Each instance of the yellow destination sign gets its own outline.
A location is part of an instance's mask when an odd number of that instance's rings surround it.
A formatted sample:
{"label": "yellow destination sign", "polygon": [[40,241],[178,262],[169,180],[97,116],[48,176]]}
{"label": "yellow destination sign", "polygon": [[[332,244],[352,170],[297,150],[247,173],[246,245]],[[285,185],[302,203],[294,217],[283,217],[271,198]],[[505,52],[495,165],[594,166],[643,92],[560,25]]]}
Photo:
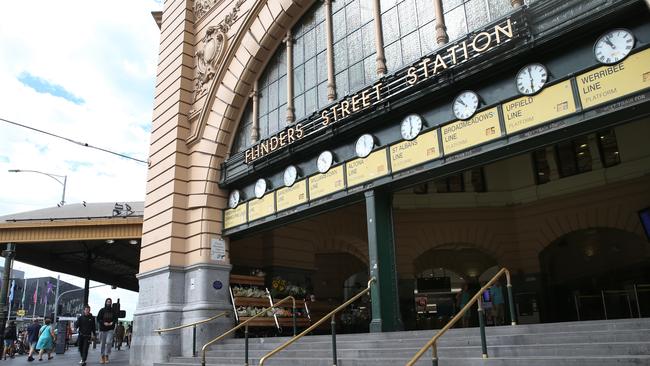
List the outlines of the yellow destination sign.
{"label": "yellow destination sign", "polygon": [[388,174],[388,169],[386,149],[383,149],[376,151],[365,158],[359,158],[346,163],[347,182],[349,187],[357,185],[374,179]]}
{"label": "yellow destination sign", "polygon": [[434,130],[421,135],[412,141],[406,141],[390,146],[391,163],[392,171],[395,172],[435,159],[440,156],[440,152],[438,140],[438,130]]}
{"label": "yellow destination sign", "polygon": [[568,80],[547,88],[537,95],[522,97],[503,104],[502,105],[506,128],[506,132],[509,134],[533,127],[575,112],[576,108],[570,80]]}
{"label": "yellow destination sign", "polygon": [[309,177],[309,193],[312,200],[332,193],[344,189],[343,165],[339,165],[339,166],[331,168],[327,173],[319,174]]}
{"label": "yellow destination sign", "polygon": [[601,67],[583,74],[577,76],[577,82],[583,108],[587,108],[601,104],[640,90],[650,87],[650,48],[630,56],[625,60],[615,65]]}
{"label": "yellow destination sign", "polygon": [[285,187],[276,191],[277,210],[281,211],[307,202],[307,188],[306,179],[296,182],[290,187]]}
{"label": "yellow destination sign", "polygon": [[268,192],[266,195],[259,199],[255,199],[249,202],[249,221],[253,221],[272,214],[275,212],[275,198],[274,192]]}
{"label": "yellow destination sign", "polygon": [[241,203],[237,208],[231,209],[226,210],[224,216],[224,228],[226,229],[240,225],[246,223],[247,205],[246,203]]}
{"label": "yellow destination sign", "polygon": [[502,132],[499,123],[499,119],[496,107],[475,114],[475,116],[468,120],[462,121],[457,121],[441,127],[442,132],[443,144],[445,154],[448,154],[467,149],[485,142],[492,140],[501,136]]}

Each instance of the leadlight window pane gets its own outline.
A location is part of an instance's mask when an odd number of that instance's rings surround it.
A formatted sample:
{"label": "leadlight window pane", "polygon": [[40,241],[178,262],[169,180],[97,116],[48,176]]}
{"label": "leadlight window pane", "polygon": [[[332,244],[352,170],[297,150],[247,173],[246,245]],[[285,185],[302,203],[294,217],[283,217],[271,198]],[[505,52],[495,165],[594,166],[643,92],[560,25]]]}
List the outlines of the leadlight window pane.
{"label": "leadlight window pane", "polygon": [[387,12],[382,15],[382,26],[383,30],[384,44],[390,44],[399,38],[399,23],[398,18],[397,7]]}
{"label": "leadlight window pane", "polygon": [[313,87],[317,85],[317,75],[316,62],[316,58],[310,58],[305,64],[305,88],[308,89]]}
{"label": "leadlight window pane", "polygon": [[597,133],[597,137],[602,163],[604,167],[609,167],[620,164],[620,155],[615,134],[614,130],[607,130],[605,131],[601,131]]}
{"label": "leadlight window pane", "polygon": [[282,104],[278,109],[278,121],[279,119],[278,127],[279,127],[278,131],[284,129],[287,125],[287,119],[286,121],[287,113],[287,104]]}
{"label": "leadlight window pane", "polygon": [[345,39],[334,44],[334,68],[336,73],[343,71],[347,68],[347,43]]}
{"label": "leadlight window pane", "polygon": [[322,52],[318,55],[317,59],[318,77],[318,83],[322,82],[326,80],[327,80],[327,54],[326,52]]}
{"label": "leadlight window pane", "polygon": [[455,40],[467,34],[467,27],[465,15],[464,7],[458,7],[445,14],[445,22],[450,42],[451,41]]}
{"label": "leadlight window pane", "polygon": [[436,23],[432,22],[419,29],[422,54],[424,55],[432,53],[437,47],[435,36],[435,24]]}
{"label": "leadlight window pane", "polygon": [[325,18],[325,7],[321,5],[323,4],[318,4],[313,11],[314,17],[317,23],[318,22],[323,22]]}
{"label": "leadlight window pane", "polygon": [[347,37],[347,48],[349,60],[349,64],[353,64],[363,59],[362,36],[362,30],[360,29]]}
{"label": "leadlight window pane", "polygon": [[356,91],[360,89],[364,86],[365,82],[365,78],[363,64],[364,63],[360,62],[351,66],[349,69],[349,81],[350,91]]}
{"label": "leadlight window pane", "polygon": [[278,95],[279,103],[282,104],[287,102],[287,97],[288,99],[287,92],[287,76],[285,75],[279,79],[278,84]]}
{"label": "leadlight window pane", "polygon": [[284,45],[280,46],[280,51],[277,62],[278,68],[278,78],[279,78],[287,74],[287,66],[286,62],[287,58],[287,51],[286,44],[282,44]]}
{"label": "leadlight window pane", "polygon": [[296,121],[300,120],[301,118],[305,117],[304,96],[303,94],[302,94],[295,96],[294,101],[295,113]]}
{"label": "leadlight window pane", "polygon": [[259,114],[262,115],[267,113],[269,109],[268,108],[268,96],[266,93],[269,91],[265,90],[259,90],[258,98],[258,102]]}
{"label": "leadlight window pane", "polygon": [[488,23],[489,22],[489,18],[485,0],[469,0],[465,5],[466,10],[467,26],[469,31],[472,31]]}
{"label": "leadlight window pane", "polygon": [[418,20],[418,25],[422,26],[434,20],[435,18],[435,13],[432,0],[416,0],[416,5]]}
{"label": "leadlight window pane", "polygon": [[317,52],[321,52],[326,50],[327,44],[327,42],[326,27],[324,22],[317,25],[316,30],[316,38]]}
{"label": "leadlight window pane", "polygon": [[417,31],[407,36],[402,39],[402,44],[403,60],[402,65],[413,62],[420,58],[421,54],[419,35]]}
{"label": "leadlight window pane", "polygon": [[443,10],[444,14],[445,13],[452,10],[457,7],[463,3],[463,0],[442,0]]}
{"label": "leadlight window pane", "polygon": [[316,31],[317,30],[313,29],[309,31],[304,35],[305,59],[313,58],[316,54],[316,42],[315,37]]}
{"label": "leadlight window pane", "polygon": [[513,8],[511,4],[511,0],[488,0],[489,6],[490,20],[494,20],[499,18],[507,14],[513,10]]}
{"label": "leadlight window pane", "polygon": [[278,117],[279,119],[278,113],[278,109],[273,109],[269,114],[269,119],[268,121],[269,125],[269,129],[268,136],[272,135],[273,134],[279,130],[279,124]]}
{"label": "leadlight window pane", "polygon": [[277,108],[278,104],[278,84],[276,80],[275,82],[271,83],[268,88],[268,95],[269,99],[268,101],[269,109],[272,109]]}
{"label": "leadlight window pane", "polygon": [[355,0],[347,5],[345,10],[347,22],[348,31],[352,31],[359,28],[361,25],[361,20],[360,9],[358,0]]}
{"label": "leadlight window pane", "polygon": [[345,3],[346,3],[345,0],[332,0],[332,11],[334,12],[344,7]]}
{"label": "leadlight window pane", "polygon": [[537,184],[539,185],[547,183],[550,181],[550,168],[547,160],[546,149],[541,149],[533,152],[533,163],[535,171],[535,176]]}
{"label": "leadlight window pane", "polygon": [[327,81],[326,81],[318,85],[318,109],[322,108],[328,104],[328,100]]}
{"label": "leadlight window pane", "polygon": [[392,8],[392,7],[396,5],[397,1],[398,0],[380,0],[380,8],[382,12],[382,13]]}
{"label": "leadlight window pane", "polygon": [[341,39],[345,37],[346,33],[346,24],[345,9],[342,9],[334,13],[332,19],[333,27],[334,43]]}
{"label": "leadlight window pane", "polygon": [[337,95],[338,98],[341,98],[349,94],[349,89],[350,91],[349,85],[348,74],[347,70],[345,70],[335,76],[336,87]]}
{"label": "leadlight window pane", "polygon": [[362,24],[364,24],[374,19],[373,16],[374,12],[373,3],[374,0],[360,0],[360,16]]}
{"label": "leadlight window pane", "polygon": [[400,33],[402,36],[408,34],[417,29],[418,24],[417,19],[415,3],[415,0],[406,0],[401,3],[398,6],[399,21]]}
{"label": "leadlight window pane", "polygon": [[303,93],[305,89],[304,78],[304,64],[294,68],[294,89],[295,95],[298,95]]}
{"label": "leadlight window pane", "polygon": [[263,139],[268,137],[269,136],[268,129],[268,115],[266,114],[264,115],[260,115],[259,120],[259,133],[260,139]]}
{"label": "leadlight window pane", "polygon": [[371,54],[373,55],[368,56],[364,61],[365,83],[368,85],[375,81],[377,79],[376,64],[376,54]]}
{"label": "leadlight window pane", "polygon": [[304,37],[298,37],[300,38],[296,38],[296,40],[293,46],[293,53],[294,65],[299,65],[303,63],[304,63]]}
{"label": "leadlight window pane", "polygon": [[363,26],[362,31],[362,38],[363,52],[364,58],[368,56],[375,53],[375,28],[374,21],[373,21]]}
{"label": "leadlight window pane", "polygon": [[388,71],[388,73],[391,73],[398,69],[401,65],[401,59],[402,61],[401,52],[401,46],[399,41],[397,41],[392,44],[386,47],[385,50],[386,63]]}
{"label": "leadlight window pane", "polygon": [[317,102],[317,92],[316,88],[312,88],[305,93],[305,111],[306,115],[310,115],[317,110],[318,103]]}

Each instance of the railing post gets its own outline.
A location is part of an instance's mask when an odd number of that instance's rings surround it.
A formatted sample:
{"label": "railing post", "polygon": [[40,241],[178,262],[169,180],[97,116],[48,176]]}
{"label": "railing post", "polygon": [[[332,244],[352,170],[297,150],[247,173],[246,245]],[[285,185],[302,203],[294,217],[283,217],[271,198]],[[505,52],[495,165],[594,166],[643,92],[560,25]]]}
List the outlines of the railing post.
{"label": "railing post", "polygon": [[605,320],[608,320],[607,310],[605,296],[604,290],[601,290],[602,305],[603,305]]}
{"label": "railing post", "polygon": [[633,286],[635,298],[638,315],[638,319],[642,317],[640,305],[638,292],[636,283]]}
{"label": "railing post", "polygon": [[438,366],[437,348],[437,346],[435,342],[432,346],[432,366]]}
{"label": "railing post", "polygon": [[295,302],[294,304],[292,315],[293,329],[293,336],[296,336],[297,332],[296,319],[296,311]]}
{"label": "railing post", "polygon": [[333,366],[337,366],[337,359],[336,338],[336,322],[335,318],[336,314],[333,314],[331,320],[331,326],[332,342],[333,362]]}
{"label": "railing post", "polygon": [[245,366],[248,366],[249,364],[248,359],[249,361],[249,328],[247,324],[245,327]]}
{"label": "railing post", "polygon": [[481,297],[479,297],[478,300],[478,314],[480,331],[482,351],[482,358],[487,360],[488,356],[485,329],[485,322],[484,311]]}
{"label": "railing post", "polygon": [[196,357],[196,325],[194,325],[193,328],[193,334],[192,338],[193,344],[193,357]]}
{"label": "railing post", "polygon": [[508,277],[507,289],[509,301],[510,314],[511,318],[511,325],[517,325],[516,312],[512,288],[512,284],[510,282],[510,278],[508,274],[507,279]]}
{"label": "railing post", "polygon": [[574,300],[576,308],[577,318],[578,321],[582,320],[580,318],[579,296],[578,293],[574,293]]}

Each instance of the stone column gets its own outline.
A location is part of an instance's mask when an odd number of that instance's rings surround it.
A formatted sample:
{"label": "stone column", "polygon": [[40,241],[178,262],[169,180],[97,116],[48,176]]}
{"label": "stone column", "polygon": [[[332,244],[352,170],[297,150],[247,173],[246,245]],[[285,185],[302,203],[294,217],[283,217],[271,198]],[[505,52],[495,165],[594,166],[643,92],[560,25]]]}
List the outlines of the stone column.
{"label": "stone column", "polygon": [[251,143],[254,144],[259,141],[259,98],[258,85],[258,81],[256,80],[253,86],[253,90],[250,96],[252,98],[253,106],[252,124],[251,133]]}
{"label": "stone column", "polygon": [[436,17],[435,21],[436,39],[437,44],[440,45],[446,44],[449,40],[448,35],[446,31],[446,28],[442,3],[442,0],[434,0],[433,4],[434,4],[435,17]]}
{"label": "stone column", "polygon": [[328,94],[328,101],[334,101],[336,98],[336,86],[334,72],[333,40],[333,33],[332,10],[331,0],[324,0],[325,10],[326,35],[327,39],[327,55],[328,77],[328,82],[327,86]]}
{"label": "stone column", "polygon": [[376,59],[376,72],[379,77],[383,76],[387,73],[386,60],[385,61],[384,47],[383,32],[381,14],[380,0],[373,0],[373,9],[375,28],[375,37]]}
{"label": "stone column", "polygon": [[369,254],[369,264],[370,276],[376,278],[376,282],[371,286],[371,296],[372,318],[370,325],[370,332],[398,331],[403,329],[399,307],[399,295],[397,285],[397,276],[394,241],[391,195],[390,193],[371,191],[365,192],[367,219]]}
{"label": "stone column", "polygon": [[289,29],[284,40],[286,44],[287,54],[286,65],[287,63],[287,117],[286,115],[287,124],[292,124],[295,120],[294,95],[293,53],[293,43],[294,41],[290,30]]}

